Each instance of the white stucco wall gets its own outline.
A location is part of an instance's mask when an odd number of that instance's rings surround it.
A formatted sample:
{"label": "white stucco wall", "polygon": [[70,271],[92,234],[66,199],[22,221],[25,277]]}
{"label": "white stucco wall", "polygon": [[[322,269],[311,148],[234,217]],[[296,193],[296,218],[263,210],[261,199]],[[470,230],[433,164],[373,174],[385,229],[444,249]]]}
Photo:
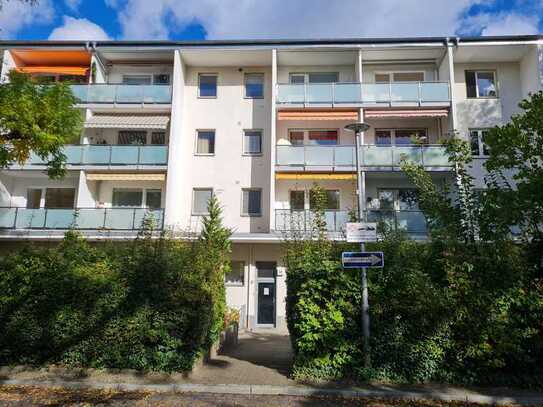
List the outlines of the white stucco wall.
{"label": "white stucco wall", "polygon": [[543,88],[541,77],[542,73],[540,73],[539,56],[539,51],[538,46],[532,45],[526,55],[522,59],[520,63],[521,89],[522,97],[526,97],[529,93],[538,91]]}

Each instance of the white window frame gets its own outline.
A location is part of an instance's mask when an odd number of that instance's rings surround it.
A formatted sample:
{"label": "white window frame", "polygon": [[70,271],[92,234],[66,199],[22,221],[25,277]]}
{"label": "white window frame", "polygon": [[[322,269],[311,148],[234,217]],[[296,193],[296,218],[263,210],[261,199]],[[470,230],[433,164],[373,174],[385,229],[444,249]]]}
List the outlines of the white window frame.
{"label": "white window frame", "polygon": [[[464,79],[465,81],[465,76],[467,72],[473,72],[475,75],[475,83],[476,97],[471,97],[467,96],[467,83],[466,86],[466,99],[498,99],[500,95],[499,89],[498,82],[497,70],[493,69],[466,69],[464,75]],[[478,73],[492,73],[494,79],[494,83],[496,95],[494,96],[483,96],[479,95],[478,78]]]}
{"label": "white window frame", "polygon": [[[219,94],[219,74],[215,72],[198,72],[198,83],[197,90],[198,98],[201,99],[217,99]],[[215,96],[204,96],[200,95],[200,85],[201,77],[204,76],[215,76],[216,80],[216,92]]]}
{"label": "white window frame", "polygon": [[198,191],[211,191],[211,197],[215,196],[214,195],[214,189],[211,187],[193,187],[192,192],[191,213],[192,216],[204,216],[210,214],[207,212],[203,212],[201,213],[195,212],[194,204],[195,202],[195,192]]}
{"label": "white window frame", "polygon": [[[389,71],[374,71],[373,78],[375,83],[419,83],[418,81],[398,82],[393,80],[394,78],[394,73],[421,73],[423,74],[423,78],[422,82],[426,82],[426,71],[422,70],[411,70],[407,71],[399,70],[393,70]],[[376,79],[376,75],[388,75],[389,77],[389,82],[377,82]]]}
{"label": "white window frame", "polygon": [[473,132],[477,132],[478,148],[478,154],[473,154],[473,151],[472,153],[472,157],[477,158],[486,158],[490,155],[484,153],[484,151],[483,132],[488,131],[491,129],[489,128],[472,128],[468,129],[468,138],[469,136],[470,150],[471,148],[471,133]]}
{"label": "white window frame", "polygon": [[[217,142],[216,144],[217,138],[217,134],[216,129],[196,129],[195,138],[194,155],[197,156],[206,156],[210,157],[215,156],[215,152],[217,151]],[[212,153],[199,153],[198,150],[198,142],[199,132],[213,132],[214,134],[214,152]]]}
{"label": "white window frame", "polygon": [[[262,208],[263,201],[263,197],[262,188],[254,187],[244,187],[242,188],[241,189],[241,193],[240,212],[242,217],[262,217],[263,215],[263,206]],[[260,193],[260,209],[259,213],[251,213],[247,212],[247,213],[244,212],[243,203],[243,199],[244,191],[259,191]]]}
{"label": "white window frame", "polygon": [[[263,72],[245,72],[244,75],[244,98],[247,99],[264,99],[265,95],[265,73]],[[247,76],[249,76],[250,75],[257,75],[261,77],[262,79],[262,95],[260,96],[248,96],[247,93],[247,87],[246,89],[247,81]]]}
{"label": "white window frame", "polygon": [[242,274],[242,281],[240,282],[228,282],[226,279],[226,274],[225,277],[225,286],[236,287],[241,287],[245,286],[245,282],[246,278],[245,277],[247,269],[247,264],[245,260],[239,260],[234,259],[230,260],[230,263],[235,262],[237,262],[242,263],[243,267]]}
{"label": "white window frame", "polygon": [[[245,156],[262,156],[263,154],[263,129],[244,129],[242,132],[242,155]],[[260,152],[246,152],[245,149],[245,137],[247,132],[259,132],[260,134]]]}

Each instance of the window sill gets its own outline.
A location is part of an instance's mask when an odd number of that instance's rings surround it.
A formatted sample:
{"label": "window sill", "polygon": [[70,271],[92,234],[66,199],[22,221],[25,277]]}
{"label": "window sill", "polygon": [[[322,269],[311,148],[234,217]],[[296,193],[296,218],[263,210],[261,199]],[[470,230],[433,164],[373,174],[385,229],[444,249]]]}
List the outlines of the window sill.
{"label": "window sill", "polygon": [[263,153],[242,153],[242,156],[247,157],[262,157],[263,155]]}
{"label": "window sill", "polygon": [[228,287],[244,287],[244,283],[231,283],[225,282],[225,286]]}
{"label": "window sill", "polygon": [[254,218],[262,217],[262,214],[243,214],[242,212],[241,217]]}
{"label": "window sill", "polygon": [[261,100],[266,98],[263,96],[254,97],[248,96],[244,96],[244,99],[248,99],[250,100],[252,99]]}
{"label": "window sill", "polygon": [[195,156],[204,157],[213,157],[216,155],[213,153],[194,153]]}
{"label": "window sill", "polygon": [[199,96],[196,98],[201,99],[216,99],[219,97],[215,96]]}

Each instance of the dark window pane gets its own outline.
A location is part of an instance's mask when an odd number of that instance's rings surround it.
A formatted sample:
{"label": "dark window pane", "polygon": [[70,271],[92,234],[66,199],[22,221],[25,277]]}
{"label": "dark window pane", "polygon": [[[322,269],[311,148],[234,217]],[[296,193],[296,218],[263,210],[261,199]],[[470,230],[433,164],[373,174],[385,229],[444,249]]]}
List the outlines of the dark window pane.
{"label": "dark window pane", "polygon": [[375,141],[376,145],[383,146],[390,146],[391,144],[391,132],[388,130],[376,130],[375,133]]}
{"label": "dark window pane", "polygon": [[290,131],[289,134],[289,138],[292,145],[303,145],[304,143],[304,132],[302,131]]}
{"label": "dark window pane", "polygon": [[197,150],[197,154],[215,154],[215,131],[198,131]]}
{"label": "dark window pane", "polygon": [[485,142],[485,138],[488,133],[488,131],[486,130],[482,130],[481,133],[481,141],[483,153],[483,155],[489,155],[489,150],[487,145]]}
{"label": "dark window pane", "polygon": [[304,208],[305,196],[305,192],[303,191],[290,191],[290,208],[293,210],[303,210]]}
{"label": "dark window pane", "polygon": [[309,73],[308,75],[309,79],[309,83],[331,83],[338,82],[338,73],[334,72],[332,73]]}
{"label": "dark window pane", "polygon": [[150,189],[146,191],[146,207],[153,209],[157,209],[161,208],[161,190],[152,190]]}
{"label": "dark window pane", "polygon": [[467,90],[467,97],[469,98],[473,98],[477,97],[477,91],[476,86],[477,88],[476,79],[476,75],[474,71],[466,71],[465,74],[465,78]]}
{"label": "dark window pane", "polygon": [[[326,200],[325,205],[323,209],[328,210],[339,210],[340,201],[339,196],[339,190],[326,190]],[[316,201],[315,194],[310,190],[310,209],[316,209]]]}
{"label": "dark window pane", "polygon": [[471,151],[473,155],[479,155],[479,138],[478,131],[474,130],[473,130],[471,131],[470,132],[470,141]]}
{"label": "dark window pane", "polygon": [[45,208],[73,208],[75,199],[75,188],[46,188],[45,204]]}
{"label": "dark window pane", "polygon": [[248,131],[245,131],[244,136],[244,154],[260,154],[262,151],[262,145],[261,147],[262,142],[261,137],[262,139],[262,132],[259,130],[252,130]]}
{"label": "dark window pane", "polygon": [[291,84],[304,84],[305,82],[305,75],[303,74],[291,74],[289,79]]}
{"label": "dark window pane", "polygon": [[164,145],[165,143],[165,132],[153,132],[151,136],[151,144],[156,145]]}
{"label": "dark window pane", "polygon": [[261,215],[261,190],[243,190],[243,194],[242,213],[245,215]]}
{"label": "dark window pane", "polygon": [[263,97],[264,89],[264,74],[245,74],[245,96],[251,98],[259,98]]}
{"label": "dark window pane", "polygon": [[40,208],[40,206],[42,191],[41,189],[28,189],[27,194],[27,201],[26,208],[31,209],[36,209]]}
{"label": "dark window pane", "polygon": [[156,74],[158,75],[154,75],[154,84],[161,85],[168,85],[170,82],[170,75],[166,74]]}
{"label": "dark window pane", "polygon": [[276,274],[276,263],[274,262],[256,262],[257,273],[257,277],[260,278],[274,278]]}
{"label": "dark window pane", "polygon": [[309,145],[336,145],[338,142],[338,135],[337,130],[320,130],[316,131],[309,131]]}
{"label": "dark window pane", "polygon": [[418,134],[418,132],[413,130],[396,130],[395,133],[395,145],[402,146],[408,145],[412,145]]}
{"label": "dark window pane", "polygon": [[118,189],[114,189],[113,192],[112,207],[141,207],[143,194],[142,190]]}
{"label": "dark window pane", "polygon": [[225,275],[225,282],[228,284],[233,284],[244,285],[244,275],[245,263],[242,261],[230,261],[230,268],[231,268],[230,272]]}
{"label": "dark window pane", "polygon": [[479,97],[495,97],[497,94],[495,85],[494,74],[493,72],[477,72],[477,83],[478,93]]}
{"label": "dark window pane", "polygon": [[217,97],[217,75],[199,75],[199,97]]}
{"label": "dark window pane", "polygon": [[151,83],[151,76],[149,75],[127,75],[123,76],[123,84],[130,85],[150,85]]}
{"label": "dark window pane", "polygon": [[399,210],[418,210],[418,195],[416,190],[410,189],[400,189],[398,193],[399,201]]}
{"label": "dark window pane", "polygon": [[146,145],[147,131],[119,131],[118,136],[118,144],[123,145]]}

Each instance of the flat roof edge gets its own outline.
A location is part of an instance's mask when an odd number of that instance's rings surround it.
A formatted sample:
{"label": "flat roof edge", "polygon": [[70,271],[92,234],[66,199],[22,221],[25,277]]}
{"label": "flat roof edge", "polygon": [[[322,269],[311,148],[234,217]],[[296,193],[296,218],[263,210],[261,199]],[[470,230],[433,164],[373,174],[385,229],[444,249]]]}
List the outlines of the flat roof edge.
{"label": "flat roof edge", "polygon": [[499,41],[522,42],[543,40],[543,35],[527,35],[463,37],[450,36],[428,37],[376,38],[297,39],[265,39],[231,40],[193,40],[177,41],[173,40],[115,41],[110,40],[106,41],[59,41],[37,40],[33,41],[25,40],[0,40],[0,47],[53,47],[80,47],[84,48],[89,44],[94,44],[98,47],[138,47],[145,46],[170,48],[178,46],[183,47],[253,46],[267,46],[326,45],[343,45],[392,44],[427,43],[431,42],[440,43],[454,43],[495,42]]}

